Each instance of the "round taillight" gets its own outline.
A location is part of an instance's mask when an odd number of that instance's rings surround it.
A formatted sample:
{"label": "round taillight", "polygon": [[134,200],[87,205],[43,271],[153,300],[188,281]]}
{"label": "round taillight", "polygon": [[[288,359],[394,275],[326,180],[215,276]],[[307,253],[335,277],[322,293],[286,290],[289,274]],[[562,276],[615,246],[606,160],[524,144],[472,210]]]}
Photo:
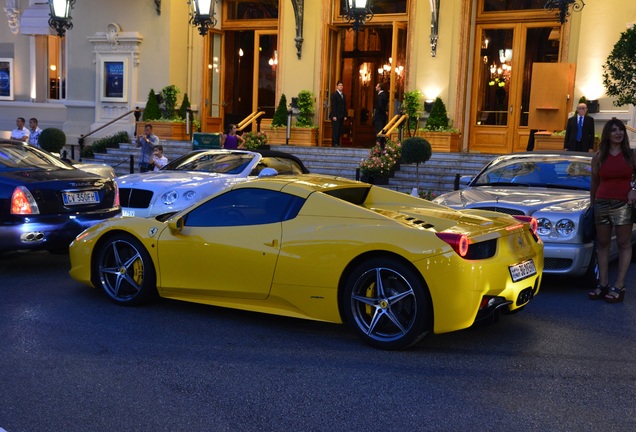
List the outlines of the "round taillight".
{"label": "round taillight", "polygon": [[459,233],[445,232],[435,233],[440,239],[449,244],[458,255],[464,257],[468,254],[469,240],[465,234]]}

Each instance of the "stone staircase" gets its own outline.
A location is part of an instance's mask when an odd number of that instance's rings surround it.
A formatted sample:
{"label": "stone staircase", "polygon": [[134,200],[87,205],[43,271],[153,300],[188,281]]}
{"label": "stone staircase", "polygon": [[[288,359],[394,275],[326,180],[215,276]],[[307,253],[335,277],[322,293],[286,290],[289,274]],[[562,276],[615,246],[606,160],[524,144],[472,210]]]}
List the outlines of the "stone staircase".
{"label": "stone staircase", "polygon": [[[430,160],[419,166],[419,192],[427,192],[436,195],[454,190],[456,174],[475,176],[486,163],[493,159],[497,155],[487,154],[457,153],[433,153]],[[348,148],[287,146],[277,146],[271,148],[282,151],[286,151],[300,158],[311,172],[335,175],[353,179],[356,179],[356,170],[361,160],[368,157],[369,149]],[[389,183],[386,187],[399,191],[410,193],[413,187],[416,187],[416,165],[401,164],[400,169],[396,171],[394,177],[389,179]]]}
{"label": "stone staircase", "polygon": [[[84,163],[92,161],[110,165],[115,169],[115,173],[119,176],[131,173],[131,154],[133,157],[133,168],[134,172],[139,172],[138,166],[140,154],[140,148],[136,148],[136,144],[128,143],[120,143],[118,148],[109,148],[107,154],[95,153],[94,159],[84,159]],[[185,141],[159,140],[164,150],[164,155],[171,161],[191,151],[193,147],[192,142]]]}
{"label": "stone staircase", "polygon": [[[420,192],[436,195],[454,190],[456,174],[475,176],[486,163],[496,156],[491,154],[465,153],[433,153],[430,160],[419,166],[419,188]],[[356,170],[361,160],[368,156],[369,149],[338,147],[311,147],[286,145],[271,146],[272,150],[288,152],[300,158],[308,169],[313,173],[328,174],[352,179],[356,179]],[[139,150],[135,144],[122,143],[118,149],[108,149],[108,154],[96,154],[92,161],[104,163],[111,165],[118,176],[130,173],[130,155],[134,158],[134,172],[138,172],[138,164]],[[416,166],[401,164],[400,168],[390,180],[386,187],[399,191],[410,193],[412,188],[416,186]],[[170,161],[192,150],[192,143],[188,141],[173,141],[161,140],[165,155]],[[85,163],[92,160],[85,159]]]}

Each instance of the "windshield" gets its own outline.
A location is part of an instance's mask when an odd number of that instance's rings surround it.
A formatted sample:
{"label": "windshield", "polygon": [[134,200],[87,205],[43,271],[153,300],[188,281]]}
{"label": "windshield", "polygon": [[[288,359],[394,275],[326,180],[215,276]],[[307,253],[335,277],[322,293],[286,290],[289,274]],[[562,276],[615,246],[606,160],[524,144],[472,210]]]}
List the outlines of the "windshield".
{"label": "windshield", "polygon": [[71,170],[74,168],[51,155],[35,147],[28,145],[18,144],[5,142],[0,144],[0,169],[66,169]]}
{"label": "windshield", "polygon": [[591,159],[584,157],[544,157],[534,156],[530,158],[503,158],[494,162],[474,179],[470,186],[498,185],[551,187],[560,188],[589,190],[591,179]]}
{"label": "windshield", "polygon": [[224,153],[200,152],[186,155],[171,162],[164,167],[163,170],[170,170],[193,171],[228,174],[241,174],[254,159],[257,155],[246,153]]}

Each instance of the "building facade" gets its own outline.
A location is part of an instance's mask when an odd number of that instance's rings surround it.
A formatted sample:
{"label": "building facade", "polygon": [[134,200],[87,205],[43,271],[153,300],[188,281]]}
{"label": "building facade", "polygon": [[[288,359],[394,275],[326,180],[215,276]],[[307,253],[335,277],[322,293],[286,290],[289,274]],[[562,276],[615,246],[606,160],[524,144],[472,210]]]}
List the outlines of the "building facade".
{"label": "building facade", "polygon": [[[582,10],[573,12],[562,25],[553,11],[545,10],[545,0],[374,0],[372,17],[356,32],[344,17],[345,0],[314,1],[306,0],[219,0],[215,6],[216,26],[203,36],[190,24],[191,7],[187,0],[77,0],[72,11],[72,28],[61,38],[48,26],[49,8],[46,0],[5,0],[6,24],[0,24],[0,112],[0,130],[13,130],[16,117],[38,117],[41,126],[64,129],[70,143],[121,116],[114,124],[99,131],[96,137],[134,128],[134,107],[144,107],[151,88],[156,92],[171,84],[188,96],[203,131],[220,132],[227,123],[237,123],[252,112],[265,111],[265,119],[271,118],[282,93],[290,103],[303,89],[315,94],[317,145],[330,145],[329,95],[341,79],[348,102],[347,145],[367,148],[374,143],[372,118],[376,84],[382,81],[389,93],[389,117],[400,113],[404,93],[418,89],[422,94],[422,119],[426,118],[424,102],[440,97],[445,103],[455,128],[461,132],[461,151],[489,153],[507,153],[525,149],[531,128],[544,129],[533,122],[532,92],[542,87],[549,94],[559,93],[564,107],[558,114],[563,125],[581,97],[599,101],[599,113],[593,113],[599,131],[605,121],[615,116],[636,127],[636,113],[633,106],[614,106],[602,85],[602,67],[621,33],[636,22],[636,3],[622,0],[587,0]],[[534,63],[570,64],[574,71],[570,88],[555,76],[533,81]],[[636,134],[629,135],[636,146]]]}

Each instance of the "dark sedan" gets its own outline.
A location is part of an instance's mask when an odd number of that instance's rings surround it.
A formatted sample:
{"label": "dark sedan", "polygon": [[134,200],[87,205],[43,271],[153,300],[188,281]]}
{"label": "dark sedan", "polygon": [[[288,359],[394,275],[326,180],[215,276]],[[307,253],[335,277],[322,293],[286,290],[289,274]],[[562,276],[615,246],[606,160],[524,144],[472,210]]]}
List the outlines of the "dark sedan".
{"label": "dark sedan", "polygon": [[116,183],[112,180],[77,169],[43,150],[22,142],[0,139],[0,252],[19,250],[46,250],[54,252],[64,252],[75,237],[85,229],[105,219],[120,215],[121,211]]}

